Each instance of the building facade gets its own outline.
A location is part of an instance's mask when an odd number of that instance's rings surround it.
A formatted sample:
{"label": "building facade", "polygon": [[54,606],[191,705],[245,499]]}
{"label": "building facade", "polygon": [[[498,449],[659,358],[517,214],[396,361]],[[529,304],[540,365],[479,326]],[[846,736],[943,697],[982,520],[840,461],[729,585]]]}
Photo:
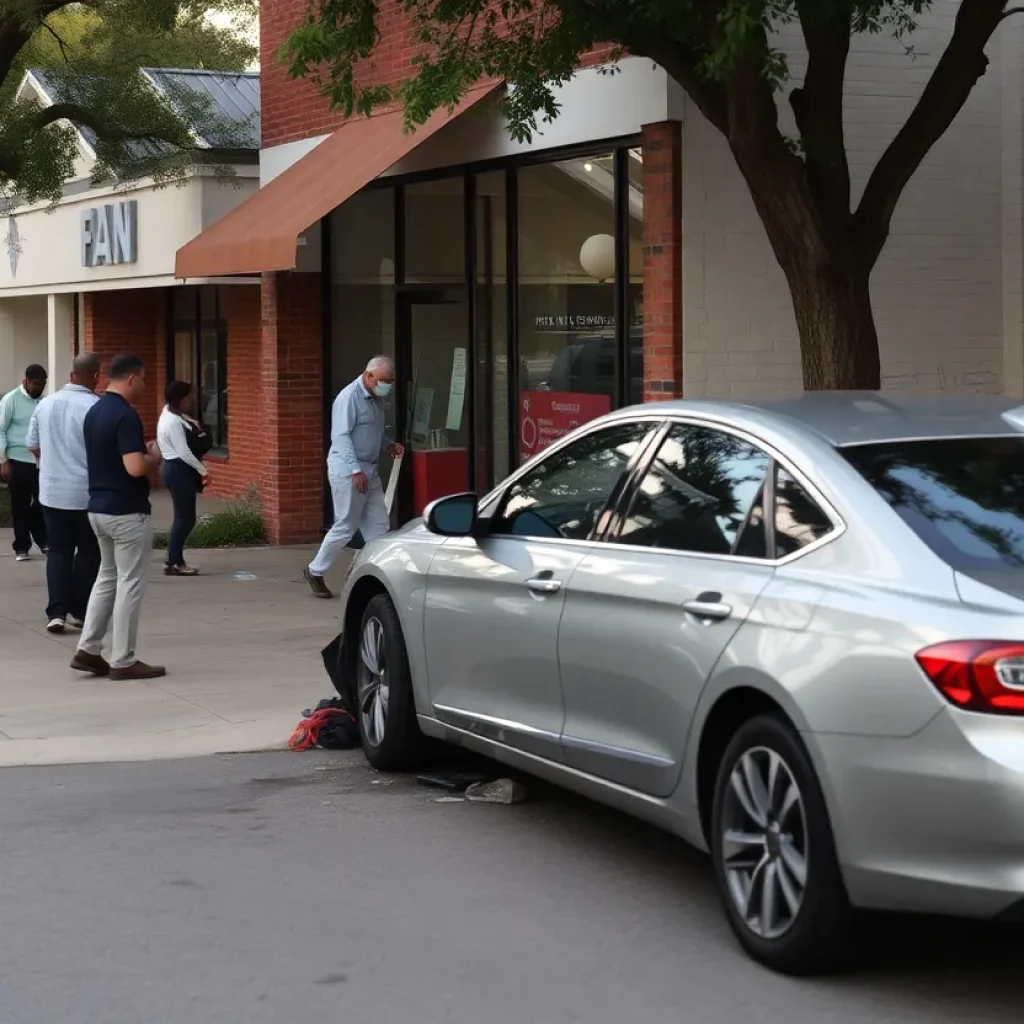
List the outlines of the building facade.
{"label": "building facade", "polygon": [[[0,391],[20,384],[26,365],[37,362],[47,367],[51,390],[66,383],[74,353],[88,351],[99,354],[105,366],[117,352],[132,351],[145,360],[149,389],[140,411],[149,436],[154,436],[165,385],[172,379],[185,379],[194,386],[202,413],[217,446],[217,485],[226,492],[241,490],[248,478],[232,479],[232,450],[245,457],[247,444],[258,444],[254,423],[234,423],[227,393],[237,379],[239,391],[246,388],[245,366],[234,366],[228,349],[259,332],[259,278],[247,277],[202,279],[183,284],[174,274],[175,251],[259,190],[259,79],[255,74],[226,75],[162,70],[143,73],[157,90],[169,80],[208,93],[220,118],[230,118],[246,148],[219,149],[217,139],[205,140],[215,156],[233,169],[234,179],[227,183],[213,173],[197,173],[177,185],[158,187],[152,182],[91,184],[95,155],[88,132],[80,134],[77,171],[57,205],[16,206],[0,216],[5,251],[0,260]],[[45,73],[29,72],[22,86],[44,104],[51,102]]]}
{"label": "building facade", "polygon": [[[624,404],[673,397],[740,397],[790,393],[801,388],[798,340],[788,290],[728,147],[668,76],[645,60],[627,58],[616,75],[600,74],[601,51],[559,92],[560,116],[525,145],[509,138],[496,107],[501,83],[481,83],[452,115],[438,114],[414,134],[405,135],[398,110],[341,122],[309,83],[291,80],[275,58],[288,33],[306,14],[305,0],[267,0],[261,5],[263,101],[261,191],[179,252],[176,273],[183,279],[260,275],[260,329],[235,342],[253,367],[242,395],[232,377],[228,400],[262,431],[258,460],[237,465],[261,492],[272,537],[282,543],[316,538],[325,518],[324,459],[330,400],[379,351],[395,356],[399,377],[390,426],[413,449],[400,480],[401,518],[417,513],[430,498],[455,490],[485,490],[523,459],[582,421]],[[992,42],[990,70],[906,191],[872,284],[886,388],[1024,392],[1021,27],[1011,19]],[[847,75],[846,134],[856,192],[916,101],[952,30],[957,3],[941,0],[920,20],[912,60],[898,43],[874,36],[855,39]],[[368,76],[395,82],[409,72],[412,32],[395,4]],[[800,78],[799,40],[786,37],[796,80]]]}

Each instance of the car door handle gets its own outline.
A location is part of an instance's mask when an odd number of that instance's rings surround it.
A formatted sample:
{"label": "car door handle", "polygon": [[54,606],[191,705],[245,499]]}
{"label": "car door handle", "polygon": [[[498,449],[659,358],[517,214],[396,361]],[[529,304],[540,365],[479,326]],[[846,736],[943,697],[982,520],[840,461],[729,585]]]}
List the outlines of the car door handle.
{"label": "car door handle", "polygon": [[732,607],[721,600],[721,594],[715,593],[700,594],[697,599],[684,602],[682,606],[685,612],[707,623],[728,619],[732,613]]}
{"label": "car door handle", "polygon": [[562,581],[545,577],[537,577],[526,580],[526,586],[533,592],[539,594],[553,594],[558,592],[562,586]]}

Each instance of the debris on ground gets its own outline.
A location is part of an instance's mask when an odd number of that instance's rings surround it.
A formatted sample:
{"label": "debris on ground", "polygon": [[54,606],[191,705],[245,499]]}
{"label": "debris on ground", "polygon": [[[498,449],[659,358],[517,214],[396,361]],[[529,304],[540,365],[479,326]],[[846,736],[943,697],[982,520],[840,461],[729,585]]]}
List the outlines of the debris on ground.
{"label": "debris on ground", "polygon": [[424,773],[417,776],[417,781],[422,785],[433,788],[443,789],[456,793],[463,793],[473,784],[490,781],[490,776],[480,774],[454,771],[440,771],[442,772]]}
{"label": "debris on ground", "polygon": [[359,726],[345,701],[339,698],[330,698],[320,701],[315,709],[308,709],[303,712],[303,719],[296,728],[289,740],[291,750],[304,751],[317,747],[325,749],[351,749],[360,745]]}
{"label": "debris on ground", "polygon": [[472,802],[512,805],[524,802],[527,795],[526,787],[506,777],[488,782],[478,782],[471,785],[465,790],[465,798]]}
{"label": "debris on ground", "polygon": [[234,574],[234,578],[237,580],[254,580],[257,578],[255,574],[247,571],[239,571]]}

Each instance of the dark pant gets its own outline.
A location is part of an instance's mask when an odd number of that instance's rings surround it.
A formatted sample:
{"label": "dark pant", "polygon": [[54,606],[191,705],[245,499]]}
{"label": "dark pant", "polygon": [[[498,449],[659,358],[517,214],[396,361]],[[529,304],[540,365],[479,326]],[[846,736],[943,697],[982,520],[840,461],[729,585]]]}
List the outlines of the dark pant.
{"label": "dark pant", "polygon": [[42,507],[39,502],[39,473],[37,465],[13,460],[9,463],[10,470],[9,485],[14,533],[13,549],[16,554],[29,554],[33,540],[40,549],[47,547],[47,536]]}
{"label": "dark pant", "polygon": [[167,564],[171,566],[180,566],[185,565],[183,550],[186,542],[196,523],[197,494],[199,481],[197,473],[179,459],[171,459],[163,462],[161,472],[162,483],[171,495],[173,506],[173,520],[168,545]]}
{"label": "dark pant", "polygon": [[46,570],[49,602],[46,612],[48,619],[73,617],[84,621],[89,598],[100,566],[100,549],[86,511],[55,509],[44,506],[43,510],[49,541],[49,553]]}

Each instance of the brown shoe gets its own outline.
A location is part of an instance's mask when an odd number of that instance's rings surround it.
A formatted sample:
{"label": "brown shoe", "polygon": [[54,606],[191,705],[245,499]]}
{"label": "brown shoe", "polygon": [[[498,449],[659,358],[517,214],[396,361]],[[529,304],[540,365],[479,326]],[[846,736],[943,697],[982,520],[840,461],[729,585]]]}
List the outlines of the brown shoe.
{"label": "brown shoe", "polygon": [[303,578],[307,583],[316,597],[322,599],[329,599],[333,598],[333,594],[326,584],[323,577],[313,574],[308,568],[303,571]]}
{"label": "brown shoe", "polygon": [[111,670],[109,664],[102,656],[88,653],[77,649],[71,664],[71,668],[76,671],[102,677],[110,676]]}
{"label": "brown shoe", "polygon": [[133,665],[126,668],[110,669],[110,680],[115,681],[135,681],[159,678],[166,675],[166,668],[148,665],[140,661],[136,661]]}

